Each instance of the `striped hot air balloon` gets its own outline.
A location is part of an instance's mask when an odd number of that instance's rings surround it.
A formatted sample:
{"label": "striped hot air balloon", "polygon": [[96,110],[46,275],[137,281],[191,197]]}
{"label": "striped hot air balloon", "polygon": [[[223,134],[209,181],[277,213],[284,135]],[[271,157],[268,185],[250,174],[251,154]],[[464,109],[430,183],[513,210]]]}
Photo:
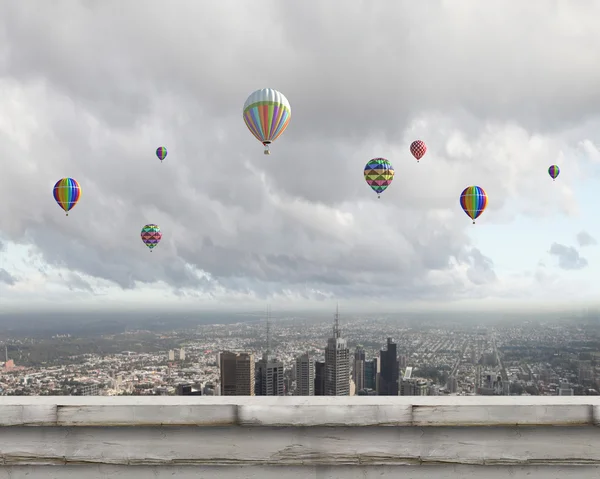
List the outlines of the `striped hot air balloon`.
{"label": "striped hot air balloon", "polygon": [[81,188],[78,182],[74,178],[70,178],[63,178],[56,182],[53,189],[53,196],[58,205],[66,212],[66,216],[68,216],[68,212],[77,204],[81,196]]}
{"label": "striped hot air balloon", "polygon": [[553,181],[557,178],[560,173],[560,170],[558,166],[556,165],[551,165],[548,170],[549,175],[550,175],[553,180]]}
{"label": "striped hot air balloon", "polygon": [[480,186],[469,186],[463,190],[460,196],[460,205],[467,215],[473,220],[473,224],[475,224],[475,220],[483,213],[488,203],[488,198],[486,192]]}
{"label": "striped hot air balloon", "polygon": [[162,161],[166,158],[168,153],[166,148],[162,146],[160,147],[158,147],[156,151],[156,155],[162,163]]}
{"label": "striped hot air balloon", "polygon": [[246,125],[250,131],[265,147],[264,154],[270,154],[269,145],[279,137],[285,130],[289,124],[291,117],[291,107],[286,97],[281,93],[272,89],[262,89],[254,92],[249,96],[244,105],[243,110],[243,118]]}

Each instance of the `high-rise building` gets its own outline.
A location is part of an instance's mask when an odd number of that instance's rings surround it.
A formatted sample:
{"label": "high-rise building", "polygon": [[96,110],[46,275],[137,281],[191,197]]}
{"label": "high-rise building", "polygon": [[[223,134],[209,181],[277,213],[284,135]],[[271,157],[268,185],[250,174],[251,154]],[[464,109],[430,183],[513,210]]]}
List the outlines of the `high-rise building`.
{"label": "high-rise building", "polygon": [[362,345],[358,345],[355,351],[354,358],[352,374],[352,378],[354,382],[356,391],[359,391],[365,388],[365,372],[366,358],[365,351]]}
{"label": "high-rise building", "polygon": [[255,394],[258,396],[285,396],[284,379],[284,367],[283,363],[266,354],[264,354],[262,359],[256,363],[255,380]]}
{"label": "high-rise building", "polygon": [[315,368],[314,391],[314,396],[325,396],[325,361],[315,361]]}
{"label": "high-rise building", "polygon": [[377,391],[377,375],[379,371],[379,358],[372,358],[374,359],[365,362],[364,373],[364,389],[369,389]]}
{"label": "high-rise building", "polygon": [[392,338],[387,338],[387,350],[381,350],[380,355],[381,363],[380,386],[378,391],[379,395],[397,396],[399,393],[399,387],[398,383],[399,379],[399,366],[397,358],[397,345],[393,342]]}
{"label": "high-rise building", "polygon": [[315,364],[311,356],[307,353],[306,353],[296,358],[296,395],[301,396],[311,396],[315,395]]}
{"label": "high-rise building", "polygon": [[267,349],[262,358],[256,363],[255,376],[255,394],[262,396],[285,396],[284,377],[284,367],[283,363],[275,359],[271,351],[271,333],[270,308],[267,309],[266,331],[267,335]]}
{"label": "high-rise building", "polygon": [[247,353],[221,352],[220,357],[220,373],[221,395],[226,396],[255,396],[255,371],[254,354]]}
{"label": "high-rise building", "polygon": [[350,355],[348,346],[346,340],[341,338],[339,323],[339,309],[336,308],[336,312],[334,318],[333,337],[329,338],[325,351],[325,396],[350,396]]}
{"label": "high-rise building", "polygon": [[180,348],[179,353],[179,360],[181,361],[185,361],[186,356],[185,355],[185,350],[184,348]]}
{"label": "high-rise building", "polygon": [[168,355],[168,360],[170,361],[174,361],[175,359],[175,351],[173,350],[169,350]]}

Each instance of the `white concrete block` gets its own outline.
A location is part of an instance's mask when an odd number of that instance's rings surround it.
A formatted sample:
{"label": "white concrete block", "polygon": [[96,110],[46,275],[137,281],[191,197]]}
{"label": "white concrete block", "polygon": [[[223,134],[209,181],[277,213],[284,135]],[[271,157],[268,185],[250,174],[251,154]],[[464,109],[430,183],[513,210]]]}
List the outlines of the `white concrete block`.
{"label": "white concrete block", "polygon": [[57,414],[57,421],[59,426],[150,426],[173,425],[208,426],[232,426],[236,424],[237,416],[236,405],[187,405],[175,406],[158,404],[154,405],[128,406],[118,405],[87,406],[83,405],[75,406],[58,405]]}
{"label": "white concrete block", "polygon": [[407,405],[381,405],[377,406],[345,405],[312,405],[282,406],[272,405],[267,406],[251,405],[239,405],[239,421],[242,426],[292,426],[296,427],[313,426],[391,426],[410,425],[412,416],[411,407]]}
{"label": "white concrete block", "polygon": [[562,426],[592,424],[592,406],[583,404],[577,405],[513,405],[508,404],[504,405],[419,406],[413,406],[413,425],[418,426],[499,426],[522,425],[549,425]]}
{"label": "white concrete block", "polygon": [[0,405],[0,427],[9,426],[35,426],[56,425],[57,416],[56,412],[57,408],[55,404],[23,405]]}

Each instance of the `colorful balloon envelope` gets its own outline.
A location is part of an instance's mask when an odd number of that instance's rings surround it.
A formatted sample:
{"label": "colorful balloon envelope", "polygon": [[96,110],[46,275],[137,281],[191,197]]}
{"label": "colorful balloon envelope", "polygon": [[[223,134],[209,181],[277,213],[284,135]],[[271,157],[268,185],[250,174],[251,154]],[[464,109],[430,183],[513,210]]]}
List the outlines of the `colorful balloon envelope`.
{"label": "colorful balloon envelope", "polygon": [[387,189],[392,182],[395,172],[391,163],[386,158],[372,158],[366,165],[364,169],[364,176],[367,183],[378,195],[380,199],[380,194]]}
{"label": "colorful balloon envelope", "polygon": [[166,148],[161,146],[162,147],[158,147],[156,151],[156,155],[162,163],[162,161],[166,158],[168,153]]}
{"label": "colorful balloon envelope", "polygon": [[78,182],[72,178],[62,178],[54,184],[53,193],[54,199],[61,208],[66,212],[66,216],[68,216],[68,212],[78,203],[81,195],[81,188]]}
{"label": "colorful balloon envelope", "polygon": [[141,233],[141,238],[144,244],[149,248],[151,252],[159,243],[162,237],[162,234],[158,225],[154,224],[147,224],[142,228]]}
{"label": "colorful balloon envelope", "polygon": [[243,118],[246,125],[250,131],[265,147],[264,154],[270,154],[269,145],[279,137],[286,129],[289,124],[291,117],[291,107],[288,100],[283,94],[276,90],[267,88],[255,91],[249,96],[244,105],[243,110]]}
{"label": "colorful balloon envelope", "polygon": [[425,144],[422,140],[416,140],[411,143],[410,147],[410,151],[413,156],[417,159],[417,163],[424,156],[427,150],[427,148]]}
{"label": "colorful balloon envelope", "polygon": [[549,175],[550,175],[553,180],[553,181],[557,178],[560,173],[560,170],[558,166],[556,165],[551,165],[548,170]]}
{"label": "colorful balloon envelope", "polygon": [[460,205],[467,215],[473,220],[473,224],[475,224],[475,220],[482,214],[486,207],[488,202],[488,198],[486,192],[480,186],[469,186],[463,190],[460,196]]}

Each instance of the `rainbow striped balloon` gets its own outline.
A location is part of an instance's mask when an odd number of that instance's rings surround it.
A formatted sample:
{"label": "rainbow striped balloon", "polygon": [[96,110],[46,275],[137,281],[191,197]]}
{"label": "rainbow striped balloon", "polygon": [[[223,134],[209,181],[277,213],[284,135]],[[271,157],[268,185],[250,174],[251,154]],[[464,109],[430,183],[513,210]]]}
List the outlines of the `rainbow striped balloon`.
{"label": "rainbow striped balloon", "polygon": [[285,130],[289,124],[291,117],[291,107],[286,97],[281,93],[272,89],[262,89],[254,92],[249,96],[244,105],[243,110],[243,118],[246,125],[250,131],[265,147],[264,154],[270,154],[269,145],[279,137]]}
{"label": "rainbow striped balloon", "polygon": [[62,209],[66,212],[66,216],[68,216],[68,212],[78,203],[81,195],[81,188],[78,182],[72,178],[62,178],[54,185],[53,192],[54,199]]}
{"label": "rainbow striped balloon", "polygon": [[156,151],[156,155],[162,163],[162,162],[167,156],[167,150],[165,147],[161,146],[162,147],[158,147]]}
{"label": "rainbow striped balloon", "polygon": [[486,192],[480,186],[469,186],[463,190],[460,196],[460,205],[467,215],[473,220],[473,224],[475,224],[475,220],[481,215],[487,206],[488,202],[488,198]]}
{"label": "rainbow striped balloon", "polygon": [[560,170],[558,166],[556,165],[551,165],[548,170],[549,175],[552,177],[553,181],[557,178],[560,173]]}

